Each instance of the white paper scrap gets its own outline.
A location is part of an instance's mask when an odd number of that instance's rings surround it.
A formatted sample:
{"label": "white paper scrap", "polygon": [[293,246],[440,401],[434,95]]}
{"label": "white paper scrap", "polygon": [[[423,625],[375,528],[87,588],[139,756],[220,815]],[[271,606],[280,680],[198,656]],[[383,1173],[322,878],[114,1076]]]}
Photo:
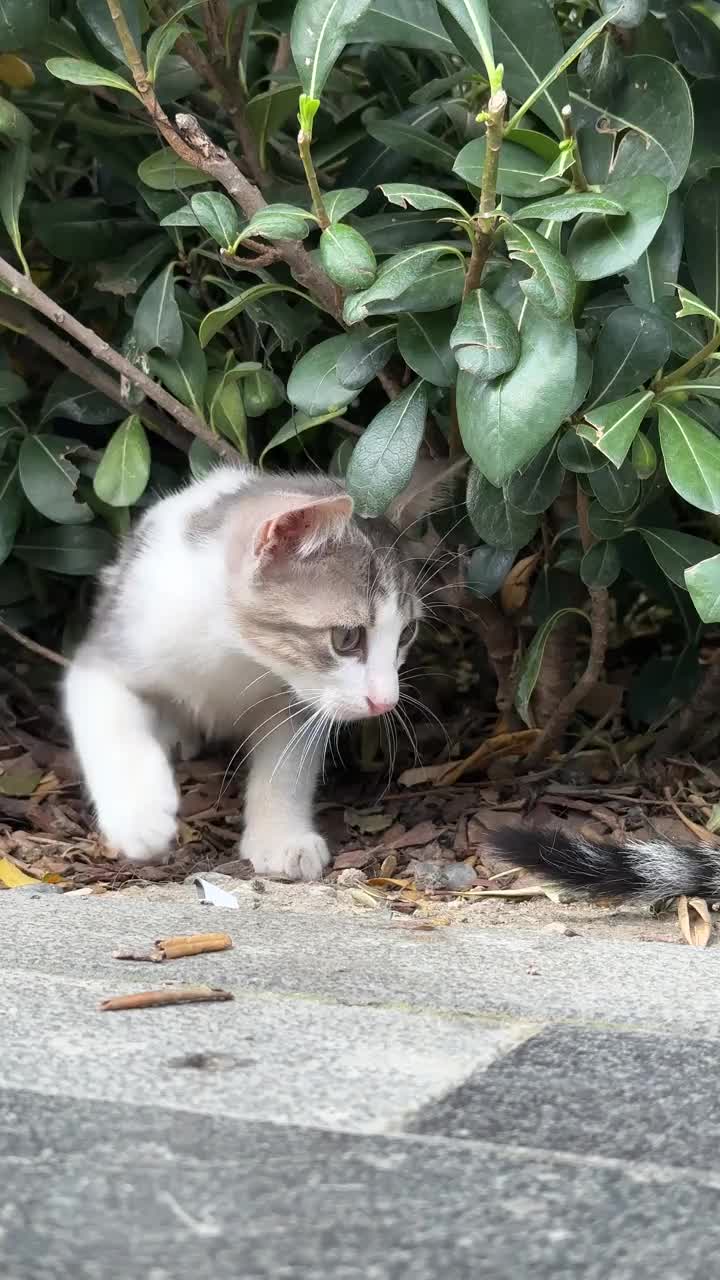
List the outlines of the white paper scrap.
{"label": "white paper scrap", "polygon": [[235,895],[226,891],[210,881],[196,875],[194,881],[201,903],[223,907],[235,910],[239,909],[239,903]]}

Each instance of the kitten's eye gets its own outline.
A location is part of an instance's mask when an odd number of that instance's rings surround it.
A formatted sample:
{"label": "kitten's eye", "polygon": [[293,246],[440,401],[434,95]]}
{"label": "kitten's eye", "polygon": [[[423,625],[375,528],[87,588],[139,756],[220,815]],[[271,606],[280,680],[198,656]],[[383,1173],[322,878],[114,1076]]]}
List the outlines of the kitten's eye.
{"label": "kitten's eye", "polygon": [[365,634],[365,627],[334,627],[331,632],[331,638],[334,649],[339,654],[350,654],[359,651],[363,645]]}
{"label": "kitten's eye", "polygon": [[409,646],[414,640],[417,634],[418,626],[417,620],[413,620],[404,627],[401,633],[399,641],[399,647],[402,648]]}

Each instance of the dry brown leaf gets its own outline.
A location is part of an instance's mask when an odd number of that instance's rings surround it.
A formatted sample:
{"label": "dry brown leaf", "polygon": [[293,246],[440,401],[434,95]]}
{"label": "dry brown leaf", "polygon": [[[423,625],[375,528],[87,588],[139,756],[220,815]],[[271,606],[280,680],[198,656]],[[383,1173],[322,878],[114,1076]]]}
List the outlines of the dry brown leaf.
{"label": "dry brown leaf", "polygon": [[[415,825],[411,829],[400,834],[392,841],[391,848],[400,849],[425,845],[434,840],[448,828],[440,827],[430,820],[425,820]],[[385,846],[389,848],[389,842],[386,837],[384,841]]]}
{"label": "dry brown leaf", "polygon": [[712,931],[712,925],[707,902],[703,898],[682,896],[678,900],[677,912],[680,929],[685,939],[690,945],[703,948],[708,944]]}
{"label": "dry brown leaf", "polygon": [[520,560],[515,563],[505,579],[500,590],[500,601],[502,609],[506,613],[515,612],[524,607],[527,600],[533,575],[541,557],[536,553]]}
{"label": "dry brown leaf", "polygon": [[390,852],[382,861],[379,872],[380,877],[388,878],[393,876],[398,866],[398,860],[394,852]]}
{"label": "dry brown leaf", "polygon": [[196,1002],[212,1002],[229,1001],[235,999],[232,993],[219,988],[202,985],[199,986],[169,987],[161,990],[138,992],[128,995],[109,998],[101,1001],[98,1007],[100,1011],[113,1011],[137,1009]]}
{"label": "dry brown leaf", "polygon": [[481,770],[499,756],[512,755],[524,756],[531,749],[540,733],[537,728],[509,733],[502,733],[487,739],[466,758],[443,767],[443,772],[435,780],[435,785],[453,785],[468,771]]}
{"label": "dry brown leaf", "polygon": [[448,769],[448,763],[415,767],[404,771],[398,778],[399,785],[406,787],[412,787],[431,782],[436,782]]}

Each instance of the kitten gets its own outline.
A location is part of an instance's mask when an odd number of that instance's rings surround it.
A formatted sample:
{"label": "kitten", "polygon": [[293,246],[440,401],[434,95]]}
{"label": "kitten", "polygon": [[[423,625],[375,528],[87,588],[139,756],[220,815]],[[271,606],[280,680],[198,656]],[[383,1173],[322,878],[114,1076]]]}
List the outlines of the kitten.
{"label": "kitten", "polygon": [[313,821],[312,793],[332,726],[390,712],[400,698],[398,672],[416,635],[422,605],[398,531],[385,521],[354,518],[352,498],[325,476],[265,475],[249,467],[225,466],[149,508],[105,574],[93,621],[67,673],[64,690],[66,714],[103,837],[128,859],[143,862],[162,857],[173,846],[179,800],[170,761],[174,748],[190,755],[203,739],[238,739],[237,764],[248,753],[250,765],[241,853],[259,873],[309,880],[321,878],[331,856]]}

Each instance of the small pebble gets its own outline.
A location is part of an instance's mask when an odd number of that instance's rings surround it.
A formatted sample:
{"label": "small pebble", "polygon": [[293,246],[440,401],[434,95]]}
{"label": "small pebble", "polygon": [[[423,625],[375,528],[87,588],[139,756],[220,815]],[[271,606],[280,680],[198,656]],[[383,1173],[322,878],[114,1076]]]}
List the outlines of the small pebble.
{"label": "small pebble", "polygon": [[567,937],[574,937],[579,936],[576,930],[561,922],[557,921],[548,924],[542,928],[543,933]]}

